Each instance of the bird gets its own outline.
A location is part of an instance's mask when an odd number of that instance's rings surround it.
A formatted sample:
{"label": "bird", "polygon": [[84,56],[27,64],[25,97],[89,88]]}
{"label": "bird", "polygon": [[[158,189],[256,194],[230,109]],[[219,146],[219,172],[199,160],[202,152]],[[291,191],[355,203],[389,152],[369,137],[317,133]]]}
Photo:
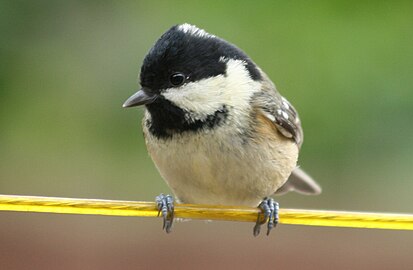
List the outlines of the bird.
{"label": "bird", "polygon": [[142,127],[147,150],[160,174],[172,191],[174,196],[161,194],[156,197],[156,205],[163,218],[163,229],[169,234],[174,218],[174,203],[253,206],[261,209],[253,230],[253,235],[258,236],[262,224],[267,224],[267,236],[278,223],[278,204],[271,196],[292,191],[309,195],[318,195],[321,191],[321,186],[297,165],[298,155],[303,142],[303,132],[299,115],[291,103],[278,92],[274,84],[264,72],[237,46],[194,25],[185,23],[172,26],[158,39],[144,58],[139,75],[141,88],[124,102],[123,107],[145,106]]}

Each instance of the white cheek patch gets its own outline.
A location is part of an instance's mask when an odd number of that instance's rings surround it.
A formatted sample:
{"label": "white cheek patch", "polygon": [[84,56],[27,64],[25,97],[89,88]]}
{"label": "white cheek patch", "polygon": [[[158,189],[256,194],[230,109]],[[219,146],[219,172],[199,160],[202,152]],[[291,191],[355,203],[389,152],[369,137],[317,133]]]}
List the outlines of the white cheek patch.
{"label": "white cheek patch", "polygon": [[241,60],[229,59],[227,62],[226,76],[220,75],[195,82],[188,83],[178,88],[173,88],[167,89],[161,94],[167,99],[179,107],[190,112],[191,118],[202,120],[219,110],[224,106],[234,108],[234,111],[242,111],[249,110],[250,106],[249,101],[252,95],[256,92],[260,90],[260,83],[253,81],[249,75],[248,71],[245,66],[245,62]]}

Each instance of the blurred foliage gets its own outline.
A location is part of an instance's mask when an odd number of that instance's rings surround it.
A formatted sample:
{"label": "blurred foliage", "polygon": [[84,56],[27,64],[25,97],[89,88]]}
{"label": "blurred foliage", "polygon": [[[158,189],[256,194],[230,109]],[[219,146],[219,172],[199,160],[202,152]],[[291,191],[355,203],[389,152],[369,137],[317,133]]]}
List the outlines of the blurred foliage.
{"label": "blurred foliage", "polygon": [[413,116],[413,27],[411,2],[326,1],[255,1],[0,1],[0,149],[0,193],[151,200],[157,193],[168,191],[146,152],[140,129],[141,110],[123,110],[120,105],[137,87],[137,76],[143,57],[158,37],[172,25],[188,21],[236,44],[247,52],[272,78],[281,92],[299,109],[303,123],[306,138],[299,163],[324,186],[324,194],[319,197],[304,197],[293,194],[280,198],[285,206],[331,208],[358,210],[412,211],[411,192],[413,185],[411,178],[413,127],[410,123]]}

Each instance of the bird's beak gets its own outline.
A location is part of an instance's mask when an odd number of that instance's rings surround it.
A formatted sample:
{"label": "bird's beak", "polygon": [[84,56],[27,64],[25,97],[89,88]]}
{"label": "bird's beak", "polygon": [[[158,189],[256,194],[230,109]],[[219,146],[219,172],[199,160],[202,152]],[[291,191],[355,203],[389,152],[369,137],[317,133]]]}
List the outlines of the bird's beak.
{"label": "bird's beak", "polygon": [[126,100],[123,105],[124,108],[138,106],[152,103],[153,102],[154,102],[158,95],[153,93],[151,93],[142,89],[141,89]]}

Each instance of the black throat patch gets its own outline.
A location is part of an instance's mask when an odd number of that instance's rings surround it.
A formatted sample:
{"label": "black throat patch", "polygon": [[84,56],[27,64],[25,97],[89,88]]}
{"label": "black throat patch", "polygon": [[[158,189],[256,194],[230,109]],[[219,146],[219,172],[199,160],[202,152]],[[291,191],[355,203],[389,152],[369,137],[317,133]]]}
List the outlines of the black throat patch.
{"label": "black throat patch", "polygon": [[180,134],[186,132],[195,132],[206,129],[211,129],[224,123],[228,115],[228,110],[224,104],[221,108],[202,120],[192,120],[190,117],[190,113],[176,106],[171,102],[160,96],[152,104],[145,105],[151,116],[151,120],[146,120],[145,124],[148,128],[150,133],[159,139],[165,139],[172,138],[174,134]]}

